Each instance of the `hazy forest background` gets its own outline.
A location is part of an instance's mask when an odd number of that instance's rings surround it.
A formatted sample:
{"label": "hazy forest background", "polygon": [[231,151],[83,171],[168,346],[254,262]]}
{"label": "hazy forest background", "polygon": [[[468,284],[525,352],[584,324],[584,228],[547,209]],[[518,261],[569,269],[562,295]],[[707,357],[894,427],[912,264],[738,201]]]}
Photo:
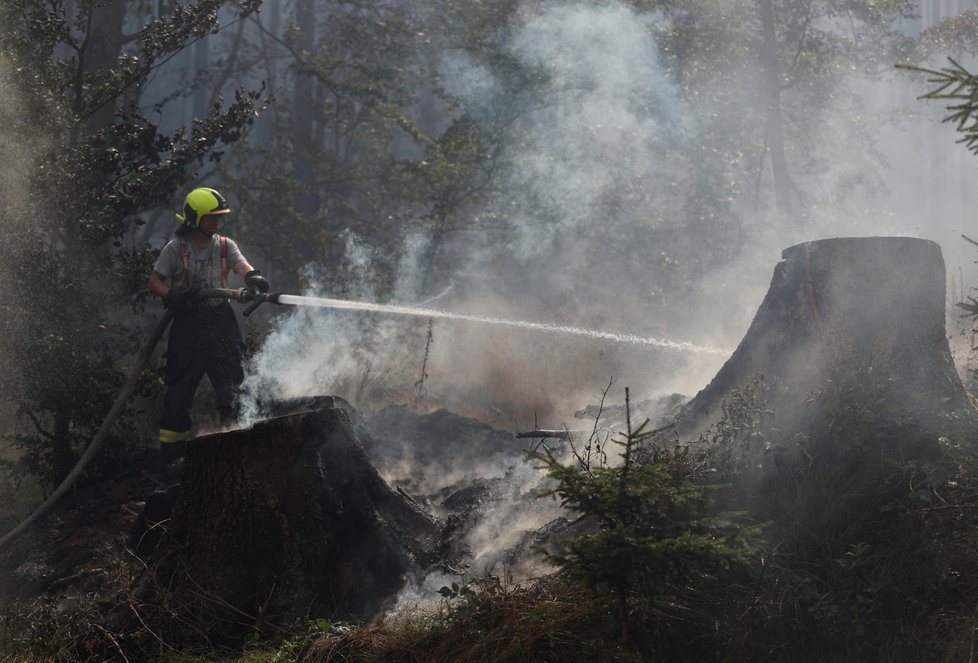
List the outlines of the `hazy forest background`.
{"label": "hazy forest background", "polygon": [[[782,248],[811,239],[859,235],[912,235],[940,242],[948,267],[950,304],[978,283],[973,247],[960,236],[974,234],[975,161],[946,122],[944,104],[919,100],[932,86],[924,75],[894,65],[971,67],[978,52],[978,13],[965,0],[696,0],[577,2],[514,0],[335,1],[325,0],[201,0],[197,3],[6,0],[0,6],[0,222],[5,232],[0,247],[0,414],[5,472],[0,523],[6,531],[65,476],[109,409],[134,354],[163,311],[144,286],[154,258],[177,224],[172,217],[190,187],[207,184],[225,193],[233,210],[224,229],[278,291],[432,307],[493,317],[554,323],[733,349],[749,324]],[[250,400],[334,393],[363,408],[406,402],[422,411],[442,406],[507,429],[562,426],[574,411],[593,401],[611,376],[637,394],[694,393],[712,377],[725,356],[565,338],[473,325],[339,312],[289,311],[266,306],[247,321]],[[146,372],[141,398],[114,432],[99,462],[103,470],[155,443],[156,406],[162,387],[155,366]],[[953,338],[964,375],[972,340],[954,314]]]}
{"label": "hazy forest background", "polygon": [[[63,476],[107,409],[139,341],[162,311],[145,291],[145,274],[175,226],[173,214],[192,185],[208,184],[226,193],[234,210],[225,229],[279,291],[432,306],[455,311],[548,322],[733,348],[747,327],[782,247],[810,239],[865,234],[911,234],[941,242],[956,293],[974,282],[971,247],[963,241],[973,208],[972,164],[937,105],[916,99],[930,87],[924,76],[894,69],[896,62],[942,67],[950,55],[966,65],[975,46],[974,13],[950,2],[707,2],[281,2],[119,3],[10,0],[2,7],[3,225],[2,391],[6,425],[15,422],[20,466],[50,486]],[[269,319],[269,306],[247,324],[255,357],[249,384],[253,395],[341,394],[356,405],[427,400],[512,428],[540,422],[555,426],[598,393],[611,374],[642,396],[668,390],[691,394],[711,378],[723,357],[495,330],[484,325],[435,324],[429,345],[426,320],[342,314]],[[116,449],[151,439],[154,414],[139,412],[116,435]]]}

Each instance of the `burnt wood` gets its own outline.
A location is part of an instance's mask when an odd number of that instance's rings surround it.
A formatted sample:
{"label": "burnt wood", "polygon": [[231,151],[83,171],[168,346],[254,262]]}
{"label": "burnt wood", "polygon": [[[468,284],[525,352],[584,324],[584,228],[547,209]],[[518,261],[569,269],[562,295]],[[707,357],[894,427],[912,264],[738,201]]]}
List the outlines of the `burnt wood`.
{"label": "burnt wood", "polygon": [[257,423],[253,428],[200,437],[189,443],[182,482],[170,529],[178,543],[178,570],[172,580],[184,605],[198,605],[200,623],[231,619],[242,623],[285,622],[297,618],[371,618],[381,611],[402,585],[404,574],[416,567],[438,529],[431,518],[385,483],[367,459],[345,409],[333,407],[288,415]]}
{"label": "burnt wood", "polygon": [[719,417],[722,403],[737,389],[760,377],[770,390],[768,403],[782,431],[805,431],[830,414],[808,405],[814,395],[831,387],[850,389],[852,398],[867,404],[885,402],[906,417],[931,430],[974,431],[977,415],[953,364],[945,329],[945,267],[940,247],[930,240],[900,237],[858,237],[812,241],[785,249],[774,271],[770,287],[741,343],[711,382],[684,407],[677,421],[677,433],[688,436],[706,428]]}

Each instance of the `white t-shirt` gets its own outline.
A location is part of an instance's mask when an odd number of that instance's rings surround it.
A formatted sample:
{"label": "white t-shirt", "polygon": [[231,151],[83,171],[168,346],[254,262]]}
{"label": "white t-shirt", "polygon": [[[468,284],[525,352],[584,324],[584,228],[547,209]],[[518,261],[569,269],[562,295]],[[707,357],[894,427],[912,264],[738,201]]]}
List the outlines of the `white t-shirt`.
{"label": "white t-shirt", "polygon": [[[221,277],[221,251],[219,235],[211,235],[209,246],[200,247],[187,238],[177,238],[167,243],[156,262],[154,269],[166,279],[171,288],[200,290],[207,288],[223,288]],[[233,272],[236,265],[246,260],[234,240],[226,237],[227,249],[227,264],[229,272]],[[187,270],[184,266],[181,244],[187,245]]]}

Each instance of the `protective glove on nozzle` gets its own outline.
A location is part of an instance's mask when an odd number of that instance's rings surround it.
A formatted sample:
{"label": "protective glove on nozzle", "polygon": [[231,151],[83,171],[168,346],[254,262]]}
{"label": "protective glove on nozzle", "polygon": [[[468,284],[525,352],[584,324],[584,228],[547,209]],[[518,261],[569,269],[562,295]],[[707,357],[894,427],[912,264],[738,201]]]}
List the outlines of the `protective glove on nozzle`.
{"label": "protective glove on nozzle", "polygon": [[248,272],[245,276],[245,282],[248,288],[259,293],[264,294],[269,292],[270,286],[268,282],[261,274],[260,270],[255,269]]}
{"label": "protective glove on nozzle", "polygon": [[194,306],[196,293],[188,290],[178,290],[172,287],[163,298],[163,302],[165,307],[176,312],[186,312],[192,310]]}

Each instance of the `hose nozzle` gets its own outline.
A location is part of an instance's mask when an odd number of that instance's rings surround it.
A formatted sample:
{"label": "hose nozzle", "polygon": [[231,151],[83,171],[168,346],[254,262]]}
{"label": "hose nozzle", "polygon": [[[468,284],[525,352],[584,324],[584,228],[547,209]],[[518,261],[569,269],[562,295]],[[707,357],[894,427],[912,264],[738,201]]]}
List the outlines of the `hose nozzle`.
{"label": "hose nozzle", "polygon": [[279,296],[283,293],[254,293],[253,291],[247,290],[250,294],[250,299],[253,299],[253,303],[243,311],[242,315],[247,317],[264,302],[270,302],[275,304],[279,304]]}

